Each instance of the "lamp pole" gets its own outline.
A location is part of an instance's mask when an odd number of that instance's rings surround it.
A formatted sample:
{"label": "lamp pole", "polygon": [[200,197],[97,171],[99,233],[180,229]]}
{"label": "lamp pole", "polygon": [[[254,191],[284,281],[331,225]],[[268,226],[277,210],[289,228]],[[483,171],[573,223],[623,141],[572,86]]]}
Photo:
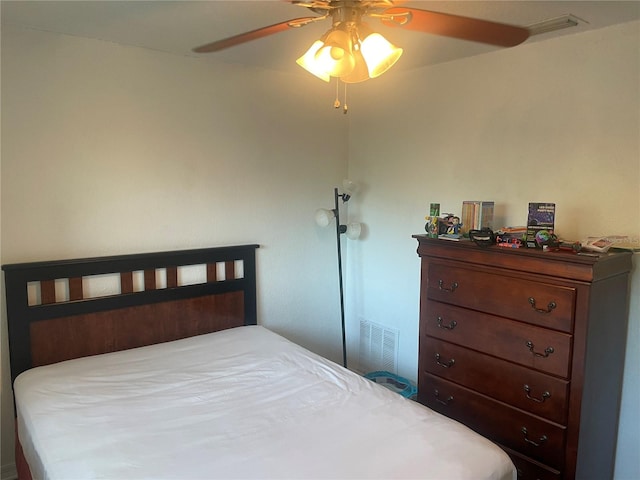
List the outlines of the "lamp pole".
{"label": "lamp pole", "polygon": [[342,232],[340,220],[339,204],[338,199],[342,197],[343,203],[349,199],[349,195],[344,194],[340,195],[338,192],[338,188],[334,188],[334,192],[335,208],[334,208],[336,223],[336,232],[337,252],[338,266],[339,284],[340,302],[341,324],[342,337],[343,357],[343,366],[347,368],[346,332],[345,323],[344,295],[343,290],[342,260],[341,251],[341,241],[340,236]]}

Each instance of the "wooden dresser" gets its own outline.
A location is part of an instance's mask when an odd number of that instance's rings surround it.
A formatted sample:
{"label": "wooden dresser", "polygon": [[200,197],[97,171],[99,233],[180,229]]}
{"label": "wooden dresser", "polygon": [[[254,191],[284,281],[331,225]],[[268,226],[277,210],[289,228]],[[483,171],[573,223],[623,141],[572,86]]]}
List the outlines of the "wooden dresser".
{"label": "wooden dresser", "polygon": [[611,479],[613,474],[627,330],[629,273],[632,265],[632,253],[626,252],[590,256],[530,249],[510,249],[493,246],[482,248],[468,241],[453,242],[416,235],[421,263],[420,324],[418,401],[467,425],[502,446],[516,464],[520,479]]}

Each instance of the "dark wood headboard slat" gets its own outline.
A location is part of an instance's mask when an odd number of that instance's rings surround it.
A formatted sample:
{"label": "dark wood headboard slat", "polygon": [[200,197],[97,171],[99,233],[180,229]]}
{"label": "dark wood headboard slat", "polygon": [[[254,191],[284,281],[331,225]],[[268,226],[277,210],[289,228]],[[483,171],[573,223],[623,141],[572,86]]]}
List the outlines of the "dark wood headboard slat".
{"label": "dark wood headboard slat", "polygon": [[120,272],[120,279],[121,293],[124,294],[133,293],[133,275],[131,271],[126,272]]}
{"label": "dark wood headboard slat", "polygon": [[69,279],[69,297],[70,301],[82,300],[84,297],[83,290],[82,277],[73,277]]}
{"label": "dark wood headboard slat", "polygon": [[178,286],[177,267],[169,267],[166,269],[167,283],[167,287],[169,288],[173,288]]}
{"label": "dark wood headboard slat", "polygon": [[235,262],[231,261],[227,261],[226,263],[225,261],[225,278],[227,279],[231,279],[235,278]]}
{"label": "dark wood headboard slat", "polygon": [[52,304],[56,302],[55,285],[54,280],[46,280],[41,282],[40,281],[41,299],[41,304]]}
{"label": "dark wood headboard slat", "polygon": [[216,263],[208,263],[206,269],[207,267],[207,281],[210,282],[216,282],[217,280],[217,267]]}
{"label": "dark wood headboard slat", "polygon": [[156,281],[155,270],[145,270],[144,273],[144,287],[145,291],[154,290],[156,289]]}

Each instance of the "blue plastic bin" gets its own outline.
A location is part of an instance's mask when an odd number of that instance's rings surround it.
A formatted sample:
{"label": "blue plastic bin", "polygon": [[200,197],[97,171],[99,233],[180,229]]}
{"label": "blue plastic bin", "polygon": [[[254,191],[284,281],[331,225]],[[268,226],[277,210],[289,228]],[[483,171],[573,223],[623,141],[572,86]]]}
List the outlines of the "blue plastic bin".
{"label": "blue plastic bin", "polygon": [[386,371],[374,371],[364,375],[364,377],[390,390],[403,396],[403,397],[415,400],[417,393],[417,387],[411,383],[408,379]]}

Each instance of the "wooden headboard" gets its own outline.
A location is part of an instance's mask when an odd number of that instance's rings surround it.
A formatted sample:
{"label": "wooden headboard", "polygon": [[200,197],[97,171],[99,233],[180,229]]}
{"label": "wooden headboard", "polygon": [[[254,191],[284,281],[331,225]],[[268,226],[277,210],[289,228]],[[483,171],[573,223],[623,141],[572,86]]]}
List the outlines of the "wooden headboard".
{"label": "wooden headboard", "polygon": [[149,345],[244,325],[257,324],[256,299],[256,275],[255,252],[258,245],[235,246],[91,258],[3,265],[5,282],[12,382],[22,372],[30,368],[75,358]]}

